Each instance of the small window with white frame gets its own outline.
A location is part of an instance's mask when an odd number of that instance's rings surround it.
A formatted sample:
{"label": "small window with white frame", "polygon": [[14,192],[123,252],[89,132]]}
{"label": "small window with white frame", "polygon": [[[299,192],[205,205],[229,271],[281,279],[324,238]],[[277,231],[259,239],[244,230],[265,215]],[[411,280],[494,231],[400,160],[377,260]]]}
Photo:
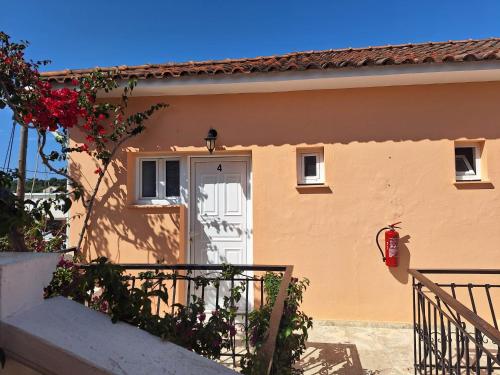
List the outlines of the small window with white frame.
{"label": "small window with white frame", "polygon": [[139,175],[140,181],[140,192],[139,197],[142,199],[150,199],[158,197],[158,161],[155,159],[141,159],[139,165],[140,163],[140,171]]}
{"label": "small window with white frame", "polygon": [[324,176],[324,172],[323,151],[322,149],[302,149],[297,151],[297,161],[298,183],[300,185],[305,185],[324,184],[325,180]]}
{"label": "small window with white frame", "polygon": [[138,158],[137,199],[139,203],[164,204],[176,204],[180,203],[181,191],[180,171],[181,167],[180,158],[172,158]]}
{"label": "small window with white frame", "polygon": [[481,181],[481,157],[482,149],[480,143],[464,143],[460,142],[455,144],[455,172],[457,181]]}

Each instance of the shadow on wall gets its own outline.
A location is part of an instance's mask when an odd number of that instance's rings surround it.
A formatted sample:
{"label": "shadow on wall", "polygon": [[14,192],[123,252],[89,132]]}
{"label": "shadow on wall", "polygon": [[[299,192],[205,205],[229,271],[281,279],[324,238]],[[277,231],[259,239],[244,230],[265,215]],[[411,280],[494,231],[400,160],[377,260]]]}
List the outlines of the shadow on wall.
{"label": "shadow on wall", "polygon": [[[126,170],[125,153],[120,153],[117,158],[109,167],[111,176],[118,176],[119,180],[114,182],[108,175],[103,181],[96,201],[82,249],[85,258],[89,260],[99,256],[104,256],[115,262],[145,262],[154,263],[158,262],[173,263],[178,263],[180,255],[179,248],[179,238],[181,224],[179,208],[142,208],[138,210],[126,207],[127,202],[125,189],[127,172]],[[72,162],[71,167],[71,174],[84,183],[85,188],[89,186],[78,165]]]}
{"label": "shadow on wall", "polygon": [[[130,111],[142,110],[153,102],[164,101],[171,105],[168,109],[155,114],[144,133],[126,144],[131,147],[136,147],[141,151],[174,151],[187,146],[203,147],[208,124],[216,124],[219,132],[218,144],[225,147],[309,144],[343,144],[363,142],[410,141],[468,138],[500,139],[499,119],[500,83],[473,83],[466,84],[434,85],[278,93],[174,97],[158,98],[133,98],[130,103]],[[119,262],[122,245],[132,246],[151,255],[150,261],[160,260],[175,261],[179,255],[179,233],[181,224],[177,212],[159,209],[134,211],[124,207],[126,199],[126,171],[125,152],[119,152],[117,161],[113,165],[118,181],[107,180],[95,210],[101,214],[93,216],[89,236],[92,246],[85,244],[84,251],[94,247],[99,255],[112,256],[107,249],[112,249],[114,260]],[[389,270],[400,283],[408,284],[409,250],[401,239],[400,267]],[[83,142],[76,129],[71,135],[74,142]],[[79,167],[72,164],[73,173]],[[116,233],[116,237],[109,237],[109,233]],[[86,176],[80,176],[83,182]]]}
{"label": "shadow on wall", "polygon": [[[157,262],[171,264],[188,261],[184,257],[184,242],[181,238],[185,232],[183,227],[184,215],[181,211],[185,207],[173,206],[149,206],[140,208],[128,206],[126,183],[128,170],[126,162],[126,153],[121,152],[110,166],[94,205],[93,211],[82,249],[85,259],[90,260],[98,256],[104,256],[117,263],[128,263],[132,262],[151,263]],[[209,233],[234,237],[249,237],[249,233],[242,230],[239,225],[223,220],[214,219],[210,216],[201,215],[197,223],[203,226],[203,230],[198,230],[199,237],[195,239],[202,244],[210,244]],[[86,186],[91,186],[90,182],[81,172],[80,165],[73,161],[71,165],[71,174]],[[196,195],[197,206],[201,207],[208,197],[199,186]],[[222,250],[215,247],[209,249],[213,253],[217,253],[219,257],[216,262],[221,263],[229,262]],[[207,250],[200,253],[193,252],[192,256],[197,255],[196,262],[206,263],[211,261],[207,258]],[[89,169],[86,165],[85,170]]]}
{"label": "shadow on wall", "polygon": [[357,349],[355,344],[309,343],[307,343],[307,348],[305,353],[302,357],[297,367],[303,370],[304,375],[326,375],[330,374],[343,375],[364,375]]}
{"label": "shadow on wall", "polygon": [[410,241],[411,235],[405,235],[399,239],[398,249],[399,251],[398,267],[390,267],[389,269],[394,278],[398,281],[403,284],[407,284],[409,279],[408,269],[410,268],[410,261],[411,255],[407,245]]}
{"label": "shadow on wall", "polygon": [[[165,101],[170,104],[169,109],[158,114],[153,121],[163,126],[149,126],[143,136],[130,143],[143,150],[174,150],[180,147],[203,147],[208,124],[217,124],[218,137],[217,144],[225,147],[311,144],[347,144],[355,142],[393,142],[470,138],[499,139],[500,135],[498,124],[500,91],[498,83],[460,84],[408,86],[279,93],[194,96],[186,97],[166,97]],[[151,103],[151,98],[134,98],[132,108],[139,109]],[[173,136],[166,136],[165,128]]]}

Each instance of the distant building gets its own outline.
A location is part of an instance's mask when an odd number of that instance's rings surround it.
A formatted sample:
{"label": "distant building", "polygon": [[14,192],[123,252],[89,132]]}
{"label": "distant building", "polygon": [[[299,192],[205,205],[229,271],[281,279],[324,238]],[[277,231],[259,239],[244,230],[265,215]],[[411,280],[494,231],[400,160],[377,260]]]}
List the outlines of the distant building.
{"label": "distant building", "polygon": [[[56,194],[53,192],[58,188],[51,186],[44,189],[44,192],[38,193],[26,193],[25,198],[28,199],[35,201],[45,200],[51,198],[55,198]],[[55,220],[62,221],[66,222],[67,218],[67,214],[66,214],[60,210],[53,208],[51,209],[52,215],[53,215]]]}
{"label": "distant building", "polygon": [[42,189],[42,193],[53,193],[59,188],[54,186],[49,186],[49,187]]}

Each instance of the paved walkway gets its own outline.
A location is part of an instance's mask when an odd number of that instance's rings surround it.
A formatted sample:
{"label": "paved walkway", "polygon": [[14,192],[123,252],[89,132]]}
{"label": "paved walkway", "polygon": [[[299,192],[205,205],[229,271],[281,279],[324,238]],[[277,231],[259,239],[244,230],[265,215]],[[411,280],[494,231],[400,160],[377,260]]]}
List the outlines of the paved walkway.
{"label": "paved walkway", "polygon": [[341,375],[388,375],[413,374],[413,332],[411,328],[394,327],[394,328],[371,326],[364,324],[349,323],[333,324],[321,322],[315,322],[315,328],[310,332],[308,348],[301,362],[305,375],[328,375],[332,374]]}

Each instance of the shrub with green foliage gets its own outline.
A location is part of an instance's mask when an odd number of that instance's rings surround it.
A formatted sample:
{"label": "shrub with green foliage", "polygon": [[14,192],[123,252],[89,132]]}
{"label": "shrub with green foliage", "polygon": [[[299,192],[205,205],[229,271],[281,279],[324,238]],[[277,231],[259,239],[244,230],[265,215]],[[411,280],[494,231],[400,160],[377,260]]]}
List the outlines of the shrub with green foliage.
{"label": "shrub with green foliage", "polygon": [[[309,285],[309,280],[305,278],[301,280],[292,278],[288,291],[278,333],[271,371],[272,375],[287,375],[303,373],[300,369],[294,368],[294,364],[300,360],[300,356],[305,352],[309,329],[314,325],[312,319],[299,309],[303,299],[303,295]],[[260,309],[251,312],[249,318],[249,343],[253,350],[247,353],[241,360],[242,373],[248,375],[258,375],[264,373],[263,364],[259,362],[260,358],[259,353],[265,340],[270,321],[271,315],[280,287],[283,275],[268,271],[265,276],[264,283],[266,298],[265,305]]]}
{"label": "shrub with green foliage", "polygon": [[[147,272],[140,273],[136,279],[138,286],[131,286],[130,276],[125,275],[122,267],[109,262],[103,257],[92,262],[83,269],[72,262],[61,259],[50,283],[45,289],[45,297],[65,296],[109,315],[113,322],[122,321],[136,326],[164,339],[170,341],[211,359],[218,359],[224,349],[230,349],[236,332],[234,323],[237,311],[236,304],[240,298],[244,285],[237,285],[224,300],[224,304],[206,317],[204,301],[195,295],[191,296],[188,306],[176,303],[173,313],[156,314],[152,307],[152,300],[158,298],[166,304],[169,300],[169,291],[161,280],[171,278],[171,274]],[[196,286],[207,285],[208,281],[201,276],[195,279]],[[233,275],[238,271],[228,266],[223,273],[223,277],[227,277],[228,273]],[[94,293],[98,289],[100,294]]]}
{"label": "shrub with green foliage", "polygon": [[[224,297],[222,305],[207,315],[204,301],[195,295],[191,296],[189,303],[185,305],[178,303],[173,306],[173,311],[158,315],[151,302],[158,299],[167,304],[169,300],[169,290],[161,280],[172,279],[174,275],[150,271],[139,273],[135,283],[131,283],[131,276],[125,275],[123,267],[108,262],[106,258],[99,258],[84,267],[79,266],[70,261],[61,259],[51,282],[45,289],[45,297],[65,296],[109,315],[113,322],[121,321],[132,324],[153,334],[211,359],[220,359],[222,351],[231,349],[236,335],[235,323],[238,310],[238,304],[245,290],[245,282],[235,283]],[[290,284],[279,329],[273,361],[272,375],[287,375],[301,372],[293,367],[304,352],[309,330],[312,326],[312,319],[300,310],[303,294],[310,282],[306,279],[300,280],[293,278]],[[266,337],[272,310],[278,294],[283,275],[270,272],[265,274],[264,283],[266,299],[262,308],[251,312],[249,316],[249,345],[252,349],[241,360],[242,373],[250,375],[260,375],[265,373],[260,359],[261,349]],[[198,276],[193,278],[195,288],[205,287],[211,284],[216,287],[223,280],[246,277],[237,269],[227,264],[222,271],[219,277]]]}
{"label": "shrub with green foliage", "polygon": [[64,246],[65,238],[65,226],[57,228],[51,226],[53,219],[51,208],[55,208],[63,210],[69,208],[64,200],[59,199],[58,197],[35,201],[28,199],[23,200],[17,197],[12,191],[17,174],[16,172],[9,173],[0,171],[0,251],[11,251],[16,247],[15,244],[22,236],[22,243],[18,243],[18,247],[22,247],[29,251],[46,252],[60,249]]}

